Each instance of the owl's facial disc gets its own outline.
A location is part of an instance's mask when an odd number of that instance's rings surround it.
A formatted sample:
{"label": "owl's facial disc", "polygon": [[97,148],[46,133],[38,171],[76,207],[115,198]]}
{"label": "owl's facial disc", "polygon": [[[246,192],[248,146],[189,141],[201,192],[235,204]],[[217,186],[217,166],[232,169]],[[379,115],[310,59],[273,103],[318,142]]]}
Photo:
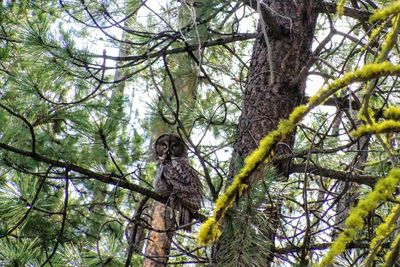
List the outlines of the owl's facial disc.
{"label": "owl's facial disc", "polygon": [[169,143],[165,141],[165,143],[164,141],[161,145],[162,153],[161,153],[164,159],[169,158],[170,158],[171,153],[169,145]]}
{"label": "owl's facial disc", "polygon": [[170,148],[171,152],[174,152],[177,146],[175,145],[177,144],[172,144]]}
{"label": "owl's facial disc", "polygon": [[165,155],[165,151],[166,153],[169,149],[168,143],[166,142],[165,141],[162,145],[163,152]]}

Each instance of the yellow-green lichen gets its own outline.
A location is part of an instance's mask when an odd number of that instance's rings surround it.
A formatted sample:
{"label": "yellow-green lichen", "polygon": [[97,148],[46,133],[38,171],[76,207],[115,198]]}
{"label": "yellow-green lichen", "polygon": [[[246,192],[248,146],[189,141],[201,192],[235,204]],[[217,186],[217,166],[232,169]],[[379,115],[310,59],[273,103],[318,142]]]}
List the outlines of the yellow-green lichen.
{"label": "yellow-green lichen", "polygon": [[215,224],[205,223],[201,226],[202,231],[202,235],[213,234],[212,236],[198,238],[200,244],[209,244],[215,241],[220,236],[215,234],[216,229],[208,229],[208,227],[219,227],[219,221],[223,219],[227,210],[232,206],[236,198],[241,196],[245,187],[247,186],[249,177],[259,164],[261,164],[270,153],[276,143],[283,138],[288,136],[294,131],[296,123],[300,121],[312,108],[321,103],[338,90],[354,82],[400,73],[400,65],[394,65],[388,62],[369,64],[358,70],[348,73],[337,79],[327,86],[322,88],[315,96],[311,97],[307,105],[302,105],[294,109],[292,113],[289,115],[289,119],[281,121],[278,125],[276,130],[272,131],[261,140],[258,147],[244,160],[244,166],[233,179],[233,183],[227,188],[226,192],[220,195],[215,204],[213,220],[216,222]]}
{"label": "yellow-green lichen", "polygon": [[387,119],[398,121],[400,121],[400,107],[396,106],[390,106],[385,110],[383,116]]}
{"label": "yellow-green lichen", "polygon": [[326,87],[321,88],[314,96],[310,97],[309,102],[307,106],[316,105],[320,103],[328,97],[336,92],[337,90],[357,81],[362,81],[370,79],[388,75],[392,75],[400,72],[400,65],[395,65],[390,62],[386,61],[385,62],[368,64],[357,70],[356,71],[344,74],[343,76],[333,81]]}
{"label": "yellow-green lichen", "polygon": [[372,30],[369,36],[369,43],[374,43],[377,38],[379,34],[383,32],[383,25],[381,25]]}
{"label": "yellow-green lichen", "polygon": [[229,206],[228,203],[228,194],[226,193],[224,193],[220,195],[216,201],[215,204],[214,212],[218,211]]}
{"label": "yellow-green lichen", "polygon": [[394,1],[392,4],[384,8],[380,9],[378,9],[375,13],[371,15],[369,21],[372,23],[378,20],[382,20],[393,14],[396,14],[400,12],[400,1]]}
{"label": "yellow-green lichen", "polygon": [[386,133],[395,132],[399,132],[400,130],[400,121],[388,120],[386,120],[381,122],[372,124],[373,125],[363,125],[361,126],[355,131],[351,134],[355,137],[360,137],[364,135],[371,134]]}
{"label": "yellow-green lichen", "polygon": [[328,266],[332,264],[335,256],[340,254],[345,251],[346,247],[346,243],[347,244],[353,240],[357,233],[355,230],[349,229],[345,229],[344,231],[340,233],[336,240],[331,246],[329,251],[324,257],[318,266]]}
{"label": "yellow-green lichen", "polygon": [[365,109],[361,108],[359,113],[358,114],[357,118],[365,123],[368,123],[368,121],[367,117],[373,121],[374,123],[375,121],[375,115],[373,110],[369,107],[367,107],[367,111],[365,111],[369,114],[364,114],[363,111]]}
{"label": "yellow-green lichen", "polygon": [[395,248],[400,241],[400,234],[398,234],[391,244],[390,247],[390,248],[387,252],[384,257],[385,261],[385,264],[382,266],[389,266],[388,262],[391,257],[392,257],[392,253],[395,249]]}
{"label": "yellow-green lichen", "polygon": [[392,19],[392,22],[393,26],[387,35],[383,43],[382,44],[381,49],[377,57],[376,62],[380,62],[387,58],[388,52],[392,49],[396,42],[398,33],[399,23],[399,15],[398,15]]}
{"label": "yellow-green lichen", "polygon": [[344,13],[344,7],[346,0],[339,0],[337,4],[337,9],[336,9],[339,16],[342,16]]}
{"label": "yellow-green lichen", "polygon": [[370,252],[366,260],[365,265],[367,266],[371,266],[371,264],[375,259],[376,255],[381,251],[382,247],[382,243],[385,238],[387,238],[390,233],[394,230],[396,225],[396,221],[399,215],[400,207],[399,205],[395,205],[391,210],[388,216],[385,218],[383,223],[382,223],[376,228],[375,235],[370,244]]}
{"label": "yellow-green lichen", "polygon": [[305,105],[300,105],[296,107],[289,116],[289,121],[293,123],[296,123],[301,120],[301,119],[305,114],[307,111],[307,106]]}
{"label": "yellow-green lichen", "polygon": [[221,233],[218,223],[214,217],[211,217],[206,220],[201,226],[198,234],[198,238],[197,241],[199,245],[206,245],[213,241],[218,239],[220,237]]}
{"label": "yellow-green lichen", "polygon": [[393,169],[389,172],[388,176],[382,179],[378,180],[374,188],[364,199],[360,200],[356,207],[351,210],[348,217],[345,222],[345,229],[338,237],[331,246],[329,250],[318,266],[329,266],[333,264],[335,256],[339,255],[344,252],[346,245],[356,237],[358,231],[362,229],[364,225],[364,218],[371,212],[382,202],[390,199],[395,191],[397,186],[400,181],[400,169]]}

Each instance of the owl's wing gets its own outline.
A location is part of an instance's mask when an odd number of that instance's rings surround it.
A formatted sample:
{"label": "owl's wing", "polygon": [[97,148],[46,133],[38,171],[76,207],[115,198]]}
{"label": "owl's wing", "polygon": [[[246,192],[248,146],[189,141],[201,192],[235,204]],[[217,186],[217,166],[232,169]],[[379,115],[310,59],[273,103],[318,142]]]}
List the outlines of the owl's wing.
{"label": "owl's wing", "polygon": [[180,202],[183,206],[187,208],[193,212],[197,212],[200,208],[203,200],[202,195],[202,185],[200,181],[199,177],[197,173],[189,164],[185,158],[175,158],[164,165],[163,170],[163,176],[172,189],[171,192]]}

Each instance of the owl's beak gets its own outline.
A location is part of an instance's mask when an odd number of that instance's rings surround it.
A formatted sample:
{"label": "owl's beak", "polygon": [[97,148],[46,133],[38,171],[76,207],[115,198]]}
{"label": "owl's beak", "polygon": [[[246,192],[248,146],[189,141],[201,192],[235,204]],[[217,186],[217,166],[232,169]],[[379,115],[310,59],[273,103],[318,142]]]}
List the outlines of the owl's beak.
{"label": "owl's beak", "polygon": [[169,149],[164,153],[163,158],[163,160],[167,159],[171,159],[171,154]]}

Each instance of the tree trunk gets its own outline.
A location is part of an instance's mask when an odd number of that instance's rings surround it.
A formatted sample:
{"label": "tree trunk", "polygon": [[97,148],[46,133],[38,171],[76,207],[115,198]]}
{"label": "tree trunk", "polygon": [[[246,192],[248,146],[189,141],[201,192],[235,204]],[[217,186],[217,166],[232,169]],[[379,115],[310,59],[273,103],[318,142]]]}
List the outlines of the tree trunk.
{"label": "tree trunk", "polygon": [[172,236],[172,232],[167,232],[168,229],[170,229],[174,222],[171,218],[171,209],[162,203],[155,201],[152,214],[151,227],[154,231],[150,231],[148,236],[145,254],[146,256],[143,262],[143,267],[160,267],[167,266],[169,251],[170,251]]}
{"label": "tree trunk", "polygon": [[[312,42],[317,16],[315,1],[300,1],[284,0],[282,1],[274,1],[268,6],[276,12],[268,10],[261,17],[258,27],[260,33],[255,42],[246,86],[243,98],[242,111],[239,121],[237,136],[234,148],[230,171],[230,178],[243,166],[243,159],[257,147],[259,142],[267,133],[276,128],[280,120],[287,118],[293,109],[302,102],[302,99],[305,95],[306,75],[294,82],[307,61],[310,59]],[[279,214],[276,201],[272,200],[269,204],[272,226],[269,236],[271,243],[271,252],[265,266],[269,266],[273,259],[274,240]],[[292,137],[276,146],[275,150],[278,154],[292,149],[294,141]],[[251,176],[251,181],[263,179],[263,170],[258,170]],[[282,162],[276,167],[281,174],[285,174],[288,162]],[[261,9],[254,0],[251,5],[255,9]],[[272,65],[273,80],[271,83],[271,69]],[[267,42],[269,42],[270,50],[268,54]]]}

